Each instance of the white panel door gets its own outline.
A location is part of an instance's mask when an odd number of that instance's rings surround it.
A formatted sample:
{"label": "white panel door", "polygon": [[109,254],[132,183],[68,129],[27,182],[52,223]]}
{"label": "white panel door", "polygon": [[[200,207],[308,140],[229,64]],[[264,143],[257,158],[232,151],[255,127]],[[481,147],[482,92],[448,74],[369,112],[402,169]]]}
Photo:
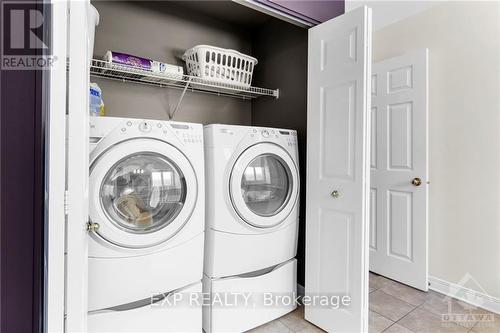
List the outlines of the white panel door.
{"label": "white panel door", "polygon": [[370,270],[374,272],[422,290],[427,290],[427,221],[428,199],[428,139],[427,128],[428,50],[422,50],[380,62],[374,64],[372,78],[372,111],[371,188],[370,240]]}
{"label": "white panel door", "polygon": [[339,297],[345,301],[337,308],[333,303],[323,307],[318,303],[305,306],[305,319],[329,332],[366,332],[368,308],[368,241],[370,129],[371,39],[371,10],[365,6],[319,25],[309,30],[308,77],[308,128],[306,220],[306,267],[305,292],[307,296]]}

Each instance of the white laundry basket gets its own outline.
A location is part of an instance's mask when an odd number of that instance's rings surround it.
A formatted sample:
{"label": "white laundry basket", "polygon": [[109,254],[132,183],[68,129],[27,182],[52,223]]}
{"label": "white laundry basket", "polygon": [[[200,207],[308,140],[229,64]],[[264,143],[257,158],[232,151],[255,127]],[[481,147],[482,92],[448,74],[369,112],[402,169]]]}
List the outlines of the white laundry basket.
{"label": "white laundry basket", "polygon": [[251,84],[254,66],[258,63],[257,59],[234,50],[226,49],[205,45],[198,45],[188,50],[184,53],[183,58],[186,63],[187,71],[188,75],[195,76],[208,81],[233,85],[241,87],[249,87]]}

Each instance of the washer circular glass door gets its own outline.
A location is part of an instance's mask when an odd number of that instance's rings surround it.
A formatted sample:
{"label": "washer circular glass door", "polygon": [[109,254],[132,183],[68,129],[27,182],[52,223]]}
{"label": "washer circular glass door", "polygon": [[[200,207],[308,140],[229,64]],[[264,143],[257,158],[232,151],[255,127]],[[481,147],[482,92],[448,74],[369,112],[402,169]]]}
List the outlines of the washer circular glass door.
{"label": "washer circular glass door", "polygon": [[269,228],[280,224],[290,213],[295,205],[298,192],[298,180],[297,169],[294,162],[286,151],[277,145],[269,143],[261,143],[249,148],[242,153],[234,164],[230,179],[230,196],[234,207],[240,217],[253,226],[261,228]]}
{"label": "washer circular glass door", "polygon": [[156,231],[171,223],[178,215],[184,204],[186,188],[183,174],[176,165],[168,158],[156,153],[147,152],[126,156],[115,164],[108,172],[101,185],[100,192],[101,206],[112,222],[127,231],[140,234]]}
{"label": "washer circular glass door", "polygon": [[153,246],[167,240],[180,230],[191,214],[195,206],[197,191],[196,177],[193,168],[187,159],[178,149],[162,141],[151,139],[134,139],[117,144],[103,153],[92,162],[90,176],[90,205],[89,209],[91,221],[99,223],[98,234],[107,240],[123,247],[139,248]]}

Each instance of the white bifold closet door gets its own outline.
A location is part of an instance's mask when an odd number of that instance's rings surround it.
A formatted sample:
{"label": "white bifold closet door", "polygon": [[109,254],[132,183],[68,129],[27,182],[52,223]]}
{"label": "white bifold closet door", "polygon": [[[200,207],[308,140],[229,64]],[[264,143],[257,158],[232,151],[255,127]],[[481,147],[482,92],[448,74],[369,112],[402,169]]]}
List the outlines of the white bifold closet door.
{"label": "white bifold closet door", "polygon": [[[316,302],[305,306],[305,319],[329,332],[368,332],[368,239],[370,158],[371,46],[371,9],[362,7],[309,29],[308,74],[308,119],[306,223],[306,254],[305,291],[306,297],[328,298],[331,302],[327,305]],[[336,299],[341,303],[337,308]]]}
{"label": "white bifold closet door", "polygon": [[424,49],[373,64],[372,83],[372,98],[371,119],[372,123],[371,158],[371,179],[370,254],[370,270],[374,272],[427,292],[428,280],[427,227],[428,203],[428,137],[427,124],[428,50]]}

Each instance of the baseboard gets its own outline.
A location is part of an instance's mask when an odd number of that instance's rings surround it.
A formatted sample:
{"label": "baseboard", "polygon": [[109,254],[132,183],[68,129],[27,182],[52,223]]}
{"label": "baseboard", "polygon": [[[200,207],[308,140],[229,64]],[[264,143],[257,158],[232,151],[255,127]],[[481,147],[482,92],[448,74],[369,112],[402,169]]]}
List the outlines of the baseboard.
{"label": "baseboard", "polygon": [[463,286],[463,285],[450,282],[431,276],[428,277],[429,284],[429,289],[433,290],[440,293],[457,299],[462,301],[498,314],[500,314],[500,298],[489,295],[484,292],[480,292]]}
{"label": "baseboard", "polygon": [[303,297],[305,293],[305,289],[304,286],[301,285],[297,283],[297,297],[298,295],[301,299]]}

